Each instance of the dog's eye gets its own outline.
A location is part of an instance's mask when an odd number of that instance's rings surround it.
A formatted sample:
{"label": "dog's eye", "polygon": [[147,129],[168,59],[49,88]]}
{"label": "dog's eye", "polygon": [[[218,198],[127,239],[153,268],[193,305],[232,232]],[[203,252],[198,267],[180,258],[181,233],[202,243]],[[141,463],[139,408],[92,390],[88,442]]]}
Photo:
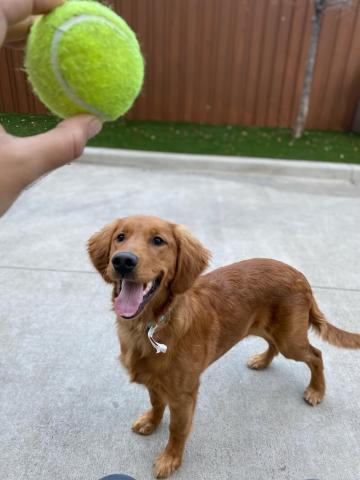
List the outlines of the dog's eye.
{"label": "dog's eye", "polygon": [[160,246],[165,244],[166,243],[165,240],[164,240],[160,237],[159,236],[155,236],[152,240],[152,243],[156,246]]}
{"label": "dog's eye", "polygon": [[125,234],[124,233],[120,233],[117,237],[117,241],[120,242],[124,241],[125,237]]}

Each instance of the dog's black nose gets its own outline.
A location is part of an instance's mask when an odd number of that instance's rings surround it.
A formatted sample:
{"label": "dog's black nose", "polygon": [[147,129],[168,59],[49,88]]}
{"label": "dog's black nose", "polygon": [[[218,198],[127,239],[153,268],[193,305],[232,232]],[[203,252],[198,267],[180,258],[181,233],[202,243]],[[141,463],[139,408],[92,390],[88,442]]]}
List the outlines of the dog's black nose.
{"label": "dog's black nose", "polygon": [[120,252],[115,254],[112,258],[112,263],[116,271],[123,277],[127,274],[131,272],[136,266],[138,262],[138,257],[130,252]]}

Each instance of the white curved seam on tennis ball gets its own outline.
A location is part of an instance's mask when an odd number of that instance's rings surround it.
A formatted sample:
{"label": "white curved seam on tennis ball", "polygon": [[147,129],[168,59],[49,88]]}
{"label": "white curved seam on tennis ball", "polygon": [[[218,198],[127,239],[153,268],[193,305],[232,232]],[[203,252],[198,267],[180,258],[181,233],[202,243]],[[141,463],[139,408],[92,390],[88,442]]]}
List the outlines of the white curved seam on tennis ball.
{"label": "white curved seam on tennis ball", "polygon": [[58,60],[58,47],[63,35],[75,25],[83,22],[96,20],[97,21],[105,24],[110,27],[121,36],[126,38],[126,34],[120,30],[112,23],[103,17],[92,15],[79,15],[68,20],[61,25],[57,27],[51,45],[51,62],[54,73],[57,80],[66,95],[76,104],[100,118],[104,121],[112,119],[83,100],[78,96],[62,75]]}

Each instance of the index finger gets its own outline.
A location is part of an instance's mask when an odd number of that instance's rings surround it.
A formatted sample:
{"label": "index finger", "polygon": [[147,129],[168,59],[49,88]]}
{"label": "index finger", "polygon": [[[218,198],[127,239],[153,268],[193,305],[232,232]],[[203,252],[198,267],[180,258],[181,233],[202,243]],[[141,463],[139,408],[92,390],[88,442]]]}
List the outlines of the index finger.
{"label": "index finger", "polygon": [[33,14],[42,14],[47,13],[63,3],[66,0],[1,0],[0,5],[0,13],[5,19],[7,25],[12,25],[21,21],[25,19],[29,16]]}

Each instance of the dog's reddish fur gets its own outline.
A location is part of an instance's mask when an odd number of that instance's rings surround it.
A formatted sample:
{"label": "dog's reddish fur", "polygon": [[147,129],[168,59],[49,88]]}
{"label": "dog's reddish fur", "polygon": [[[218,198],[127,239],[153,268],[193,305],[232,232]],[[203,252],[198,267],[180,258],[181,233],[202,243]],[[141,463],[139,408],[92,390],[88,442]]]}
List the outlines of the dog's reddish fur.
{"label": "dog's reddish fur", "polygon": [[[180,466],[186,440],[191,428],[201,373],[240,340],[249,335],[258,335],[269,343],[267,351],[249,358],[248,367],[256,369],[265,369],[279,352],[289,359],[305,362],[311,370],[311,380],[303,396],[310,405],[315,405],[323,399],[325,391],[322,356],[320,351],[308,342],[308,329],[311,325],[324,339],[335,345],[350,348],[360,348],[360,335],[345,332],[329,324],[317,306],[310,286],[305,277],[296,269],[275,260],[257,259],[242,261],[201,276],[209,261],[210,253],[184,228],[154,217],[136,216],[116,221],[91,237],[88,248],[91,260],[106,281],[113,283],[113,300],[118,293],[120,282],[112,267],[111,258],[117,251],[131,251],[141,259],[134,273],[134,280],[146,283],[162,273],[162,282],[156,294],[137,318],[129,320],[117,317],[117,326],[121,349],[121,361],[128,371],[132,381],[145,385],[150,395],[151,409],[137,419],[133,425],[133,431],[146,435],[151,434],[161,421],[166,405],[170,410],[170,434],[168,444],[155,463],[155,476],[164,479]],[[156,340],[169,346],[166,354],[157,354],[148,340],[146,328],[149,322],[156,324],[164,313],[167,321],[160,324],[156,333]],[[157,247],[150,242],[154,235],[160,235],[168,244]],[[125,242],[117,243],[116,239],[120,232],[125,233]]]}

